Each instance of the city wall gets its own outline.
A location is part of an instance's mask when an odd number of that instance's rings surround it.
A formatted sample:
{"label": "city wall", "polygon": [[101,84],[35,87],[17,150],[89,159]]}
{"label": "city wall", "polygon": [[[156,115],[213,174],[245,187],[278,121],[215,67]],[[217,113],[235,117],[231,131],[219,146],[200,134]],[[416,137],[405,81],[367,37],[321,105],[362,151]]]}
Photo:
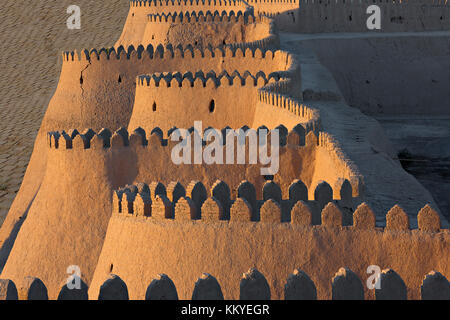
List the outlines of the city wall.
{"label": "city wall", "polygon": [[[230,220],[219,220],[220,208],[212,199],[208,199],[202,207],[202,219],[191,220],[189,206],[176,206],[174,219],[165,219],[161,205],[162,200],[154,200],[156,211],[149,217],[126,214],[114,214],[110,222],[105,242],[90,289],[90,295],[95,298],[102,283],[109,273],[119,274],[127,285],[130,299],[143,299],[147,284],[159,273],[167,273],[176,284],[180,299],[191,299],[192,285],[203,271],[214,274],[221,285],[225,299],[239,299],[240,293],[237,281],[249,265],[258,269],[264,274],[270,287],[272,299],[282,299],[285,280],[297,267],[309,274],[317,287],[317,298],[322,299],[331,299],[330,278],[341,265],[348,266],[362,280],[366,297],[374,297],[364,284],[369,276],[366,271],[369,265],[377,265],[384,269],[388,266],[397,271],[404,281],[410,299],[419,299],[423,274],[436,270],[449,277],[448,230],[438,230],[435,223],[432,232],[424,224],[415,230],[409,230],[407,217],[398,206],[387,213],[387,225],[385,229],[374,228],[374,215],[367,206],[361,205],[353,215],[353,225],[342,227],[342,213],[335,204],[329,203],[321,212],[321,225],[311,226],[309,218],[303,219],[299,217],[309,217],[308,206],[300,202],[292,212],[292,221],[281,223],[279,206],[272,200],[267,200],[261,209],[261,222],[249,222],[248,207],[243,200],[235,202],[231,209]],[[424,208],[418,216],[425,217],[430,209]],[[439,217],[435,211],[431,216]]]}

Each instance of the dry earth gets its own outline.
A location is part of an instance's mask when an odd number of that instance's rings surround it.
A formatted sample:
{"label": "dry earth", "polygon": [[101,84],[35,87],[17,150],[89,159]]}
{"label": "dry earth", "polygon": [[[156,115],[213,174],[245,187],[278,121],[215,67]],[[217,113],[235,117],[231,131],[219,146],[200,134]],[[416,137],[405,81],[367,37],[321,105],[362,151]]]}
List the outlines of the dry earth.
{"label": "dry earth", "polygon": [[[3,0],[0,12],[0,83],[0,110],[1,114],[0,129],[0,224],[2,223],[20,186],[32,152],[34,141],[47,105],[58,83],[61,60],[60,54],[63,50],[112,46],[119,37],[128,12],[128,0],[93,1],[85,0],[31,1]],[[77,4],[81,9],[81,30],[69,30],[65,24],[69,16],[66,12],[68,5]]]}

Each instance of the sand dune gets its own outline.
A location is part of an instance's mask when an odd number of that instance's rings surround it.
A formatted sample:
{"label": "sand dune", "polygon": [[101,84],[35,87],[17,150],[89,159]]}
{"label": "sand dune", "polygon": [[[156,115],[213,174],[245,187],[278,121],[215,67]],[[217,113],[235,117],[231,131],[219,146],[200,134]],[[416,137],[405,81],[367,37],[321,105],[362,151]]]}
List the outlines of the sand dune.
{"label": "sand dune", "polygon": [[[0,109],[1,113],[0,130],[0,223],[2,223],[21,184],[45,110],[58,82],[61,60],[61,51],[72,49],[112,46],[118,38],[127,15],[129,4],[127,0],[92,1],[86,0],[31,1],[3,0],[0,12],[0,83]],[[69,16],[65,11],[70,4],[77,4],[81,9],[81,30],[69,30],[66,25],[66,21]]]}

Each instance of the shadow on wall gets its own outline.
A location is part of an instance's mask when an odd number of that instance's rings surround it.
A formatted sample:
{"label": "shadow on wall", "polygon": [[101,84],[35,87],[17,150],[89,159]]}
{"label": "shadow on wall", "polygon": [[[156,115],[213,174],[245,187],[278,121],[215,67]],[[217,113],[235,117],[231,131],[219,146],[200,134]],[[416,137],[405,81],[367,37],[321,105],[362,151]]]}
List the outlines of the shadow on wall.
{"label": "shadow on wall", "polygon": [[447,87],[450,82],[450,36],[423,37],[419,36],[402,36],[400,37],[385,37],[345,39],[328,39],[306,40],[304,43],[315,51],[321,63],[330,70],[347,102],[350,106],[355,107],[368,114],[407,114],[450,115],[450,92]]}

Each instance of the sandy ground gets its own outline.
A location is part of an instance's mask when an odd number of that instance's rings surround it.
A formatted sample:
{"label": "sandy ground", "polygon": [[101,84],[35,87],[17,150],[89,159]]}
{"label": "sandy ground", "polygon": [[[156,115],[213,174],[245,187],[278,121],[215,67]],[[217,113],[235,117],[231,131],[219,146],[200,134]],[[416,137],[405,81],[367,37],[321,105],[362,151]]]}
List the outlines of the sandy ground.
{"label": "sandy ground", "polygon": [[[1,113],[0,130],[0,223],[2,223],[19,188],[31,155],[34,141],[47,105],[58,83],[62,51],[80,48],[94,48],[113,45],[119,37],[128,12],[129,0],[90,1],[86,0],[71,1],[66,0],[50,1],[40,0],[32,1],[2,0],[0,14],[0,109]],[[69,30],[66,25],[66,21],[70,15],[65,12],[70,4],[77,4],[81,9],[81,30]]]}

